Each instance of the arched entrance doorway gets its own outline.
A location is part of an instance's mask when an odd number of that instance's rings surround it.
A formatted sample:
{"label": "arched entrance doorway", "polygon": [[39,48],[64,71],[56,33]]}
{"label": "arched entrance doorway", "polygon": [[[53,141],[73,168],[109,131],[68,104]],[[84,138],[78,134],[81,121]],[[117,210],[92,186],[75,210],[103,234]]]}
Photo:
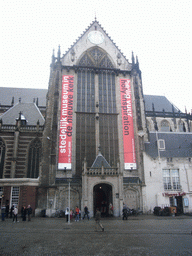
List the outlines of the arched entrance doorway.
{"label": "arched entrance doorway", "polygon": [[101,183],[94,186],[93,191],[94,199],[93,197],[94,207],[94,216],[95,214],[96,210],[98,207],[101,212],[101,216],[103,217],[107,217],[109,214],[109,204],[112,203],[112,186],[108,184]]}

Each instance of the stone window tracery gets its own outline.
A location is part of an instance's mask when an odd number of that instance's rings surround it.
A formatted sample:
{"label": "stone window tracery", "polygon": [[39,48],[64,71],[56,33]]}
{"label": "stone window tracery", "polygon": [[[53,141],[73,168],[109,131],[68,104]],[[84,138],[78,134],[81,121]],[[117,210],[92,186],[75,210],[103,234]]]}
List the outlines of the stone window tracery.
{"label": "stone window tracery", "polygon": [[170,125],[168,121],[167,120],[163,120],[161,123],[161,132],[170,132]]}
{"label": "stone window tracery", "polygon": [[27,178],[38,178],[39,174],[39,169],[41,158],[41,151],[42,147],[41,142],[37,137],[36,139],[34,139],[30,145],[28,157],[28,165]]}
{"label": "stone window tracery", "polygon": [[105,52],[101,51],[98,47],[93,47],[95,48],[92,48],[84,54],[82,58],[81,58],[79,62],[79,66],[85,66],[107,68],[114,68],[114,67],[111,61]]}

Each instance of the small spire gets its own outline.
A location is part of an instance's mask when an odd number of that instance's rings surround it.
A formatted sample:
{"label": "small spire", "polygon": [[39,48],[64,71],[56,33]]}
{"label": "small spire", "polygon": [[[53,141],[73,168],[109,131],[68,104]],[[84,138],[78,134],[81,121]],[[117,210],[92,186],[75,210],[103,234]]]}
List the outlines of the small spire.
{"label": "small spire", "polygon": [[22,112],[20,110],[19,115],[19,120],[21,120],[21,118]]}
{"label": "small spire", "polygon": [[136,62],[138,69],[139,67],[139,65],[138,56],[136,56]]}
{"label": "small spire", "polygon": [[52,60],[52,64],[56,63],[55,62],[55,50],[53,48]]}
{"label": "small spire", "polygon": [[135,64],[135,60],[133,50],[132,52],[132,64],[134,65]]}
{"label": "small spire", "polygon": [[57,56],[58,54],[57,59],[59,63],[60,61],[60,56],[61,54],[60,49],[60,45],[59,45],[58,49],[58,53]]}
{"label": "small spire", "polygon": [[99,144],[98,149],[98,153],[101,154],[101,146]]}
{"label": "small spire", "polygon": [[152,102],[152,109],[154,113],[155,111],[154,102],[153,104]]}
{"label": "small spire", "polygon": [[12,97],[12,101],[11,104],[13,107],[14,103],[14,97]]}

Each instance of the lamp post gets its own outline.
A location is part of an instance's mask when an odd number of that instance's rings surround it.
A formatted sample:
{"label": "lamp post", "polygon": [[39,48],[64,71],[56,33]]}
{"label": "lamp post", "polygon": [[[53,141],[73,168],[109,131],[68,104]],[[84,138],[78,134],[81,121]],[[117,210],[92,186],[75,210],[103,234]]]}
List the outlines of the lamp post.
{"label": "lamp post", "polygon": [[68,201],[69,209],[69,213],[68,220],[68,224],[70,224],[70,182],[73,180],[69,178],[68,181],[69,182],[68,191],[69,199],[68,197],[69,203]]}

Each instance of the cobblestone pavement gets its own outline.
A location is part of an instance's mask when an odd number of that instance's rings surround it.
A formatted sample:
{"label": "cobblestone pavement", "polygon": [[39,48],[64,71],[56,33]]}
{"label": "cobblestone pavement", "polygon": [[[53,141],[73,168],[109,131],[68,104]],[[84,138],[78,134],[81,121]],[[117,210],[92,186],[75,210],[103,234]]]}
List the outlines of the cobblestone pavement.
{"label": "cobblestone pavement", "polygon": [[32,218],[32,222],[22,222],[20,218],[18,223],[13,223],[11,219],[6,219],[4,222],[0,221],[0,255],[92,255],[151,255],[192,255],[192,217],[188,216],[168,217],[158,217],[151,215],[141,215],[137,217],[131,217],[126,221],[119,218],[105,219],[101,221],[105,229],[104,232],[95,232],[95,223],[94,219],[75,222],[73,220],[71,224],[67,224],[65,218]]}

